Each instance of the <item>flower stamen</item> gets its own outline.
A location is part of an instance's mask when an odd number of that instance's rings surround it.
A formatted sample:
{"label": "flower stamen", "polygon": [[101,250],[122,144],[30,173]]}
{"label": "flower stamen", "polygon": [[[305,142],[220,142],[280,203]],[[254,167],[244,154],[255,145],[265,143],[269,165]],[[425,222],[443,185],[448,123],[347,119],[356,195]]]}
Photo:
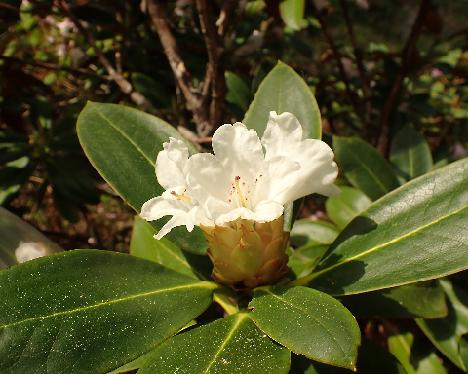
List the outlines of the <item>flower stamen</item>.
{"label": "flower stamen", "polygon": [[246,200],[243,195],[242,191],[240,187],[239,180],[240,180],[240,176],[236,176],[235,179],[235,183],[234,181],[235,188],[241,204],[244,207],[246,207]]}
{"label": "flower stamen", "polygon": [[187,202],[191,202],[192,200],[191,198],[183,194],[178,194],[174,191],[171,191],[171,194],[179,200],[185,201]]}

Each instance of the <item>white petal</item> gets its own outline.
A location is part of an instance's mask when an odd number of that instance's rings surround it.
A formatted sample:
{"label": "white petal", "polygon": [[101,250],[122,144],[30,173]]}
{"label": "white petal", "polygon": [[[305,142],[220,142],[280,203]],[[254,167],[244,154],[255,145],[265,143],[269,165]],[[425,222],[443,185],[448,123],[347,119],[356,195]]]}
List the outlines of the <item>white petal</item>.
{"label": "white petal", "polygon": [[277,156],[287,156],[290,146],[299,143],[302,139],[303,133],[301,125],[294,115],[288,112],[285,112],[279,115],[275,112],[271,110],[268,122],[261,141],[266,151],[265,157],[267,160]]}
{"label": "white petal", "polygon": [[270,118],[262,140],[266,153],[265,157],[268,162],[279,156],[283,156],[297,163],[301,166],[297,171],[296,181],[293,187],[283,193],[280,200],[285,204],[312,193],[318,193],[329,196],[336,193],[338,190],[333,184],[338,172],[336,164],[333,161],[333,153],[331,149],[327,144],[320,140],[314,139],[302,139],[302,129],[297,119],[290,113],[283,113],[279,116],[274,112],[270,112]]}
{"label": "white petal", "polygon": [[243,124],[238,122],[233,125],[223,125],[217,129],[213,136],[213,149],[217,159],[225,170],[232,178],[238,175],[242,176],[248,182],[255,176],[262,164],[264,159],[262,145],[255,131],[247,129]]}
{"label": "white petal", "polygon": [[190,158],[187,165],[187,181],[191,196],[192,196],[197,200],[200,205],[204,205],[210,196],[211,197],[224,201],[228,199],[229,188],[232,177],[220,163],[216,156],[209,153],[200,153],[192,156]]}
{"label": "white petal", "polygon": [[296,162],[282,156],[277,156],[265,162],[261,172],[258,176],[255,191],[255,202],[257,203],[263,200],[273,200],[283,205],[289,202],[288,192],[297,184],[298,172],[300,165]]}
{"label": "white petal", "polygon": [[257,204],[255,208],[255,221],[260,222],[268,222],[274,220],[282,215],[284,209],[283,205],[275,201],[269,200],[264,200]]}
{"label": "white petal", "polygon": [[175,198],[164,198],[162,195],[149,200],[143,204],[140,215],[143,218],[148,221],[157,220],[165,216],[173,216],[163,227],[156,236],[159,239],[165,235],[174,227],[184,225],[186,226],[188,231],[193,230],[194,225],[198,225],[200,222],[195,222],[194,218],[196,217],[193,210],[198,208],[187,202],[179,200]]}
{"label": "white petal", "polygon": [[169,143],[164,143],[164,150],[158,153],[156,164],[156,174],[159,184],[167,190],[176,186],[186,186],[185,177],[185,170],[188,158],[188,150],[186,145],[180,140],[171,137]]}
{"label": "white petal", "polygon": [[[186,225],[186,221],[185,221],[184,217],[180,216],[173,216],[159,231],[154,237],[155,239],[159,240],[167,234],[174,228],[179,226]],[[194,227],[192,223],[192,225],[187,225],[187,229],[190,233]]]}
{"label": "white petal", "polygon": [[243,207],[239,207],[231,210],[224,214],[219,215],[216,219],[215,222],[216,225],[225,225],[226,223],[234,221],[240,218],[248,220],[255,220],[256,215],[253,211],[247,208]]}

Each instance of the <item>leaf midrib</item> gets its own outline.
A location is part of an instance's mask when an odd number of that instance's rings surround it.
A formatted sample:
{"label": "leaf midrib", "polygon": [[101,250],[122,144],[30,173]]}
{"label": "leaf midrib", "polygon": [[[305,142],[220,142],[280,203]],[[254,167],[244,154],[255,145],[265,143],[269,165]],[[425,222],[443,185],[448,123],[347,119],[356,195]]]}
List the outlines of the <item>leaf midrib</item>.
{"label": "leaf midrib", "polygon": [[324,274],[338,267],[372,253],[380,249],[399,242],[407,239],[415,234],[447,219],[454,215],[459,213],[464,210],[468,208],[467,206],[463,207],[424,225],[420,226],[413,230],[399,237],[372,247],[367,250],[360,253],[354,256],[348,258],[329,267],[323,269],[313,274],[310,280],[315,279]]}
{"label": "leaf midrib", "polygon": [[149,163],[153,168],[155,166],[155,162],[153,162],[137,144],[132,140],[130,136],[116,126],[112,124],[112,122],[101,112],[97,109],[95,108],[97,114],[111,127],[125,138],[128,142],[132,144],[135,148]]}
{"label": "leaf midrib", "polygon": [[203,373],[208,374],[210,370],[228,343],[232,338],[234,334],[239,327],[242,323],[247,317],[245,314],[238,314],[236,320],[231,327],[226,335],[225,339],[223,340],[222,344],[221,344],[206,368]]}
{"label": "leaf midrib", "polygon": [[[361,166],[368,174],[377,184],[381,190],[384,194],[389,192],[392,190],[388,188],[387,187],[383,181],[382,181],[373,173],[371,169],[369,169],[365,163],[361,163]],[[359,159],[355,157],[353,153],[351,153],[351,154],[354,159],[354,160],[359,162]]]}
{"label": "leaf midrib", "polygon": [[0,329],[10,327],[37,320],[43,320],[72,314],[120,303],[121,302],[152,296],[160,293],[177,291],[189,288],[201,288],[214,289],[215,285],[211,282],[203,281],[187,284],[146,292],[132,295],[116,299],[109,300],[91,305],[86,306],[54,313],[48,315],[44,315],[32,317],[6,324],[0,326]]}
{"label": "leaf midrib", "polygon": [[289,302],[275,294],[269,289],[265,289],[261,290],[269,294],[275,298],[276,298],[285,304],[290,306],[297,310],[308,317],[309,317],[316,321],[327,333],[332,339],[345,357],[346,357],[346,354],[344,350],[341,346],[336,338],[331,332],[319,319],[312,315],[307,313],[307,310],[302,309],[300,308],[296,305]]}

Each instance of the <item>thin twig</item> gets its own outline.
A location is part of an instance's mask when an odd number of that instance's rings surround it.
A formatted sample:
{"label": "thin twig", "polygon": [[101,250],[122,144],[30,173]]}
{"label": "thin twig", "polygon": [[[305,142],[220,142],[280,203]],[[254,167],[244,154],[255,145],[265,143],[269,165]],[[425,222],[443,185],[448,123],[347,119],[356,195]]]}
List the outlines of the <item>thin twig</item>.
{"label": "thin twig", "polygon": [[223,50],[216,26],[213,20],[212,12],[206,0],[196,0],[196,4],[199,16],[201,28],[204,38],[208,56],[207,72],[204,84],[205,88],[209,83],[211,86],[211,100],[209,112],[210,128],[204,130],[204,135],[211,133],[216,126],[221,123],[224,102],[225,86],[224,72],[220,63],[220,58]]}
{"label": "thin twig", "polygon": [[100,62],[106,70],[109,76],[119,87],[123,93],[129,95],[132,100],[138,105],[142,107],[146,110],[151,110],[153,105],[142,95],[134,90],[132,85],[128,80],[118,73],[111,63],[104,54],[100,48],[99,49],[92,34],[75,15],[74,15],[69,6],[64,0],[59,0],[58,3],[61,10],[69,17],[76,27],[86,39],[88,43],[93,49]]}
{"label": "thin twig", "polygon": [[398,99],[404,79],[408,74],[412,58],[415,52],[416,43],[419,35],[422,30],[425,18],[430,6],[430,0],[422,0],[419,7],[418,13],[414,21],[404,47],[401,54],[401,65],[399,71],[388,96],[381,114],[380,125],[380,133],[377,144],[378,149],[382,155],[387,156],[389,151],[390,141],[390,121],[391,115],[397,104]]}
{"label": "thin twig", "polygon": [[207,114],[203,109],[203,103],[200,97],[194,93],[195,91],[191,83],[191,76],[177,49],[176,40],[171,30],[163,2],[156,0],[147,0],[147,7],[149,15],[163,47],[166,56],[176,79],[177,85],[182,93],[186,101],[187,108],[191,111],[199,133],[202,134],[206,128],[209,128],[209,122]]}
{"label": "thin twig", "polygon": [[217,30],[218,34],[222,39],[226,35],[231,19],[232,15],[234,12],[239,2],[235,0],[224,0],[222,7],[220,11],[219,16],[216,22]]}
{"label": "thin twig", "polygon": [[103,79],[110,80],[110,76],[103,76],[96,73],[96,72],[81,68],[75,68],[69,67],[47,62],[24,60],[19,58],[10,56],[0,56],[0,60],[4,60],[8,63],[17,64],[19,65],[36,67],[41,69],[59,71],[64,71],[72,73],[93,76],[97,76]]}
{"label": "thin twig", "polygon": [[345,90],[349,100],[353,107],[355,112],[361,119],[364,122],[361,117],[361,113],[358,102],[355,95],[351,89],[351,85],[346,73],[344,65],[342,61],[342,57],[329,31],[328,26],[321,12],[315,4],[315,0],[311,2],[318,20],[320,24],[325,39],[329,46],[338,68],[341,79],[344,83],[345,87]]}

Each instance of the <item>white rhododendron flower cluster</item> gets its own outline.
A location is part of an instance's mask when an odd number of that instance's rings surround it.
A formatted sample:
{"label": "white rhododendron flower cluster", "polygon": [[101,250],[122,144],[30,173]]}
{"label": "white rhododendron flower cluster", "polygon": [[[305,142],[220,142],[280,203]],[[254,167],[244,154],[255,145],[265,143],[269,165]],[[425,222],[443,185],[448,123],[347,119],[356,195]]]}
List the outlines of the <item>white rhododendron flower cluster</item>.
{"label": "white rhododendron flower cluster", "polygon": [[200,153],[190,156],[187,147],[182,141],[170,137],[170,143],[164,143],[164,150],[159,153],[156,162],[156,173],[159,184],[166,190],[162,195],[151,199],[144,204],[141,210],[141,216],[148,221],[160,219],[165,216],[172,216],[155,237],[159,240],[174,227],[185,225],[188,231],[192,231],[195,226],[209,227],[224,226],[239,219],[249,220],[260,223],[270,222],[282,216],[285,205],[312,193],[317,193],[328,196],[340,192],[333,183],[337,175],[337,166],[333,160],[333,152],[327,144],[318,139],[303,139],[302,127],[294,115],[286,112],[279,115],[271,111],[268,122],[261,140],[254,130],[249,130],[242,123],[226,124],[218,128],[213,136],[212,144],[214,153]]}

